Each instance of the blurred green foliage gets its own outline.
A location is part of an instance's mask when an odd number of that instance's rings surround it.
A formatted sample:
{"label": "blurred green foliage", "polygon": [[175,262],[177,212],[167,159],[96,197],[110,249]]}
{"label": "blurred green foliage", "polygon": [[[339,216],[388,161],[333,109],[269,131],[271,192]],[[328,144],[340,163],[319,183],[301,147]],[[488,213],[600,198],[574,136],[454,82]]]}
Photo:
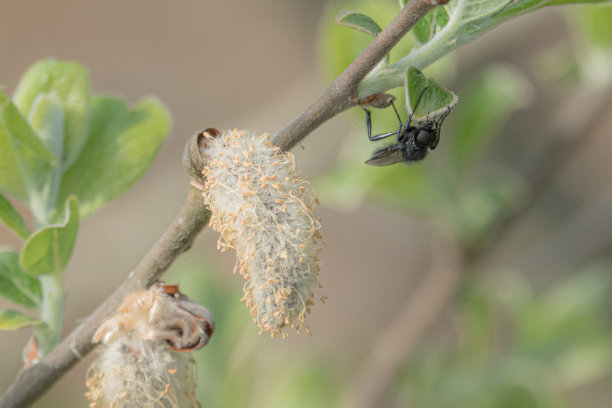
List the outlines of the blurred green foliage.
{"label": "blurred green foliage", "polygon": [[[610,264],[579,269],[564,282],[553,283],[548,290],[534,289],[521,275],[524,271],[501,272],[491,269],[486,276],[467,278],[456,304],[453,332],[444,337],[447,341],[422,347],[404,367],[389,390],[388,400],[393,407],[464,408],[492,407],[549,408],[569,407],[568,392],[612,373],[612,350],[610,316],[612,277]],[[363,162],[376,147],[366,139],[365,124],[347,137],[338,164],[317,179],[316,188],[325,203],[335,203],[339,209],[351,209],[369,199],[394,210],[426,219],[469,252],[482,250],[505,218],[522,208],[531,193],[528,186],[512,165],[486,161],[486,154],[514,111],[524,108],[532,102],[533,87],[525,75],[509,64],[477,66],[459,92],[459,102],[442,128],[440,145],[422,163],[378,168],[364,166]],[[612,7],[608,5],[573,7],[566,15],[575,40],[539,54],[537,68],[541,78],[564,81],[582,92],[596,90],[612,83]],[[324,66],[336,73],[359,53],[363,35],[331,26],[331,10],[323,22],[322,60]],[[403,47],[421,46],[431,40],[448,22],[450,12],[438,8],[419,22],[412,31],[414,38],[403,39]],[[397,119],[391,109],[372,111],[374,134],[397,129]],[[336,6],[372,16],[382,27],[391,17],[381,15],[393,2],[377,2],[379,15],[370,14],[364,2],[348,1]],[[401,83],[384,75],[384,70],[410,68],[387,62],[374,69],[369,81],[386,90]],[[491,18],[505,21],[511,13],[521,14],[543,6],[544,2],[517,1]],[[453,56],[449,55],[424,72],[437,80],[449,81],[445,74],[455,71]],[[405,49],[393,51],[392,61],[411,58]],[[363,112],[355,108],[351,113],[354,122],[363,121]],[[478,1],[472,7],[497,6],[492,2]],[[403,106],[403,92],[390,91],[399,98],[397,106]],[[400,113],[404,118],[410,110],[402,108]],[[460,35],[471,36],[469,27]],[[486,30],[486,24],[474,30]],[[569,2],[546,2],[551,5]]]}
{"label": "blurred green foliage", "polygon": [[[608,311],[612,305],[612,267],[603,264],[590,266],[545,291],[535,289],[515,271],[465,281],[452,312],[454,335],[440,336],[447,341],[432,342],[422,347],[402,369],[389,389],[390,407],[471,408],[475,407],[566,408],[565,391],[594,380],[609,372],[612,365],[612,345]],[[235,280],[219,279],[223,272],[199,259],[182,259],[166,276],[167,282],[177,281],[190,297],[208,307],[216,319],[215,333],[206,348],[194,354],[198,368],[198,396],[203,405],[217,408],[252,407],[333,407],[343,393],[353,372],[339,369],[338,356],[324,352],[292,354],[264,336],[257,336],[241,302]]]}
{"label": "blurred green foliage", "polygon": [[476,407],[507,407],[536,408],[569,406],[564,397],[565,391],[594,380],[609,372],[612,364],[612,343],[607,311],[611,307],[612,268],[599,265],[578,272],[567,280],[542,293],[537,293],[516,273],[498,274],[476,282],[467,282],[457,302],[456,327],[460,341],[456,346],[435,345],[427,347],[407,364],[395,385],[399,406],[471,408]]}

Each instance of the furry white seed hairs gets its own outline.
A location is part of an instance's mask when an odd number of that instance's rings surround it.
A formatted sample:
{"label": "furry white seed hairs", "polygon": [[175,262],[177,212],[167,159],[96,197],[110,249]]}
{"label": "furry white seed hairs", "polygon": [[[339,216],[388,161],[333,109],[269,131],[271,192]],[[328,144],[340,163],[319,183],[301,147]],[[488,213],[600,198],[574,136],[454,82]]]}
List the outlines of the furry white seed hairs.
{"label": "furry white seed hairs", "polygon": [[196,383],[194,361],[185,352],[196,350],[204,346],[212,335],[214,322],[208,310],[180,293],[177,286],[158,282],[149,289],[136,292],[125,299],[116,314],[103,323],[94,335],[93,342],[102,342],[98,357],[88,370],[86,383],[88,390],[86,395],[90,401],[90,408],[166,407],[187,408],[201,407],[195,396]]}
{"label": "furry white seed hairs", "polygon": [[311,333],[305,320],[318,288],[319,261],[320,221],[313,213],[318,202],[309,183],[301,178],[291,153],[285,153],[271,143],[269,134],[259,135],[233,129],[222,134],[214,129],[208,129],[201,134],[206,137],[204,154],[207,159],[203,173],[203,196],[212,213],[210,226],[221,234],[218,245],[221,250],[237,249],[237,267],[246,281],[244,288],[244,299],[261,332],[268,331],[273,337],[278,334],[286,338],[284,328],[291,327]]}

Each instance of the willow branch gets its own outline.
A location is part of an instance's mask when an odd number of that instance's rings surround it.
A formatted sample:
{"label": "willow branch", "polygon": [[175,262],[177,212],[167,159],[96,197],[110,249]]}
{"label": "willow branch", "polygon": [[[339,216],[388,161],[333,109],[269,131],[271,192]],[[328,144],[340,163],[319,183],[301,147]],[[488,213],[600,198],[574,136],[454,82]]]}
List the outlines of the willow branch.
{"label": "willow branch", "polygon": [[91,315],[39,363],[21,370],[14,382],[0,399],[0,407],[5,408],[25,407],[32,403],[48,389],[84,356],[95,347],[91,340],[98,326],[109,316],[115,312],[124,298],[136,290],[148,287],[160,277],[180,254],[189,248],[197,235],[208,222],[211,213],[204,206],[200,191],[190,188],[186,202],[174,221],[134,270],[129,274],[127,279],[101,304],[95,312]]}
{"label": "willow branch", "polygon": [[[180,254],[189,248],[199,232],[207,223],[210,216],[197,189],[190,189],[186,203],[173,223],[140,263],[137,267],[112,295],[91,315],[39,363],[23,369],[18,375],[14,382],[0,399],[0,408],[15,408],[27,406],[35,401],[84,356],[94,348],[91,339],[98,326],[109,316],[114,313],[126,295],[136,290],[148,287],[162,275],[176,258]],[[449,0],[411,0],[394,19],[310,107],[279,133],[273,136],[272,141],[283,150],[289,150],[325,121],[356,104],[355,97],[359,83],[382,59],[413,26],[416,22],[439,4],[445,4]]]}
{"label": "willow branch", "polygon": [[449,0],[413,0],[408,2],[398,15],[394,19],[351,64],[306,111],[300,115],[284,129],[272,137],[272,141],[278,146],[285,150],[291,149],[305,137],[323,123],[339,113],[355,105],[358,85],[365,77],[390,51],[414,25],[421,18],[438,5],[448,3]]}

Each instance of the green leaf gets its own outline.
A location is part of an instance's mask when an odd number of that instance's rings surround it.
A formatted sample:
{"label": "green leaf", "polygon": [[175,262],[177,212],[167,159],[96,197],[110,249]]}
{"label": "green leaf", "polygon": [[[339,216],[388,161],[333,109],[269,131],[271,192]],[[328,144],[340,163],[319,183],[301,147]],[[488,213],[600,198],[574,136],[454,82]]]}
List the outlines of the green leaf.
{"label": "green leaf", "polygon": [[[42,93],[37,96],[30,111],[29,122],[45,146],[61,160],[63,154],[64,126],[64,114],[62,104],[54,91],[50,93]],[[32,170],[37,177],[34,186],[29,189],[30,197],[30,205],[39,225],[49,225],[51,213],[57,205],[57,199],[62,173],[62,164],[58,163],[54,165],[46,163],[33,163]]]}
{"label": "green leaf", "polygon": [[31,192],[39,190],[41,185],[40,180],[46,176],[39,171],[41,166],[47,166],[51,163],[57,163],[57,158],[47,149],[15,106],[4,94],[0,93],[0,188],[8,193],[12,194],[24,201],[29,201]]}
{"label": "green leaf", "polygon": [[[18,198],[22,201],[27,202],[28,196],[24,181],[19,170],[17,159],[18,155],[8,131],[0,121],[0,190],[1,190]],[[0,94],[0,100],[5,97],[1,92]],[[0,110],[2,109],[0,101]]]}
{"label": "green leaf", "polygon": [[426,43],[431,37],[431,31],[433,15],[431,12],[424,17],[419,20],[414,26],[412,32],[416,40],[421,44]]}
{"label": "green leaf", "polygon": [[19,265],[19,254],[15,252],[10,252],[0,252],[0,295],[20,305],[31,308],[37,307],[41,302],[41,288],[39,280],[32,277],[24,272]]}
{"label": "green leaf", "polygon": [[23,239],[27,238],[29,236],[30,232],[25,222],[21,216],[15,209],[11,203],[0,193],[0,219],[18,236]]}
{"label": "green leaf", "polygon": [[66,169],[76,160],[87,139],[89,118],[90,100],[90,82],[89,75],[86,69],[77,63],[52,60],[45,60],[34,64],[23,76],[14,95],[15,104],[24,116],[29,117],[40,94],[55,94],[61,105],[64,116],[63,131],[64,129],[63,140],[58,143],[63,144],[62,168]]}
{"label": "green leaf", "polygon": [[78,206],[78,202],[76,198],[70,197],[66,204],[66,218],[64,224],[57,224],[46,227],[34,233],[25,243],[20,256],[20,264],[27,273],[35,277],[47,274],[61,274],[64,270],[70,258],[76,237],[79,223]]}
{"label": "green leaf", "polygon": [[336,18],[336,23],[348,27],[352,28],[370,35],[375,38],[382,30],[380,26],[370,17],[364,14],[359,13],[350,11],[342,11]]}
{"label": "green leaf", "polygon": [[[429,116],[431,118],[435,118],[447,113],[458,101],[458,97],[452,92],[440,86],[433,80],[425,76],[422,72],[412,66],[407,72],[405,90],[406,88],[406,99],[409,112],[413,112],[413,118],[417,120],[422,120]],[[415,107],[418,101],[418,105],[415,110],[411,107]]]}
{"label": "green leaf", "polygon": [[12,139],[14,148],[18,149],[22,146],[41,159],[51,162],[56,161],[56,157],[43,145],[24,117],[21,114],[15,105],[9,99],[6,95],[0,92],[0,123]]}
{"label": "green leaf", "polygon": [[38,137],[47,149],[53,153],[55,157],[62,158],[64,126],[64,116],[62,104],[55,91],[48,93],[41,93],[37,95],[30,110],[28,120],[33,130],[35,130]]}
{"label": "green leaf", "polygon": [[58,161],[55,155],[48,150],[13,103],[4,94],[0,93],[0,188],[6,192],[16,196],[23,201],[29,202],[33,194],[41,191],[47,176],[46,171],[41,170]]}
{"label": "green leaf", "polygon": [[[319,47],[321,54],[320,60],[322,68],[328,75],[331,80],[336,77],[373,41],[370,35],[361,35],[352,30],[348,30],[343,26],[336,23],[335,19],[343,11],[338,3],[330,3],[325,12],[320,29],[321,46]],[[350,9],[359,10],[360,14],[368,16],[380,26],[384,26],[394,18],[398,12],[397,4],[389,1],[373,2],[369,0],[358,0],[350,2]],[[393,48],[390,58],[394,55],[406,55],[414,43],[412,36],[406,36]],[[363,94],[361,98],[365,97],[371,94]],[[375,28],[370,32],[376,32]]]}
{"label": "green leaf", "polygon": [[81,216],[86,216],[94,212],[111,200],[119,196],[138,180],[149,166],[169,131],[170,123],[168,113],[160,103],[152,99],[143,99],[134,110],[128,109],[124,103],[116,99],[108,97],[99,97],[93,99],[92,110],[92,119],[88,141],[78,159],[63,176],[60,192],[59,203],[71,195],[76,195],[80,204]]}
{"label": "green leaf", "polygon": [[2,310],[0,313],[0,330],[17,330],[23,328],[35,326],[40,326],[46,324],[38,319],[29,316],[14,310]]}
{"label": "green leaf", "polygon": [[448,22],[448,15],[444,7],[437,7],[416,23],[412,30],[413,35],[419,44],[423,44],[427,42],[437,34]]}

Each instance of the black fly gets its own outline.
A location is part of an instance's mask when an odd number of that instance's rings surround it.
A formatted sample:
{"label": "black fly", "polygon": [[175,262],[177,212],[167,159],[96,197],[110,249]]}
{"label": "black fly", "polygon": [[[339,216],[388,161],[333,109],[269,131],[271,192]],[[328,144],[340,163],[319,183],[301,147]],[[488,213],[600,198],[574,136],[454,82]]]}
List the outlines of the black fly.
{"label": "black fly", "polygon": [[397,134],[397,142],[386,147],[380,149],[375,152],[370,159],[364,163],[376,166],[385,166],[397,163],[404,162],[408,163],[423,160],[429,149],[434,150],[438,144],[440,135],[440,127],[443,121],[450,112],[450,108],[436,121],[427,120],[417,126],[410,126],[413,115],[417,108],[425,92],[428,88],[427,87],[421,92],[405,126],[402,123],[398,112],[393,103],[393,99],[388,101],[392,106],[396,114],[399,121],[399,130],[372,136],[371,131],[371,113],[368,109],[364,108],[366,115],[366,122],[369,140],[374,141],[383,139]]}

